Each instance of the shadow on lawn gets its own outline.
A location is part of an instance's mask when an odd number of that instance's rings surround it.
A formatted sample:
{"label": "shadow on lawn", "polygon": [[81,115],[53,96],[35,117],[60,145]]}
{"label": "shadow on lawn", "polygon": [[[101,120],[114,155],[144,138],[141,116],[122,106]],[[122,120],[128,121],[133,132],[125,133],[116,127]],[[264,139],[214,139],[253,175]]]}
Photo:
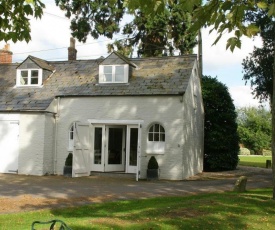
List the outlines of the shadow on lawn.
{"label": "shadow on lawn", "polygon": [[197,196],[183,197],[158,198],[143,200],[136,200],[106,203],[104,204],[96,204],[75,208],[55,210],[51,211],[53,215],[64,220],[73,229],[81,230],[98,229],[215,229],[219,230],[230,229],[247,229],[252,227],[261,228],[267,225],[262,225],[261,219],[265,218],[266,224],[270,226],[275,226],[275,221],[273,217],[275,214],[274,206],[275,202],[271,198],[266,192],[261,192],[249,193],[242,194],[230,193],[201,195]]}

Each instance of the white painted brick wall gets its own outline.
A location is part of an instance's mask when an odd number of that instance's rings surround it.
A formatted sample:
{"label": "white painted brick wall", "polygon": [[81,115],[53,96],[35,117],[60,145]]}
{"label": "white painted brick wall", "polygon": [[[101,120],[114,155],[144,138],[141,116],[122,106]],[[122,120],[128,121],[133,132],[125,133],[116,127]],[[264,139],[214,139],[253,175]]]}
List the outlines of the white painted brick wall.
{"label": "white painted brick wall", "polygon": [[62,174],[65,160],[68,153],[68,132],[71,125],[74,121],[87,122],[88,119],[110,119],[133,120],[144,120],[142,127],[141,156],[141,177],[146,178],[147,163],[150,155],[146,154],[145,151],[147,140],[147,134],[150,125],[155,122],[162,124],[166,132],[166,145],[165,154],[157,156],[161,172],[161,179],[182,179],[182,173],[181,167],[182,157],[182,124],[183,126],[182,117],[183,111],[182,102],[180,102],[181,96],[175,96],[168,97],[160,96],[156,96],[148,97],[140,96],[138,97],[92,97],[88,98],[84,97],[78,98],[61,98],[60,105],[61,112],[58,121],[57,158],[57,173]]}
{"label": "white painted brick wall", "polygon": [[184,137],[183,154],[183,168],[182,175],[183,179],[187,178],[198,173],[202,172],[203,168],[203,142],[204,122],[203,118],[204,114],[203,106],[201,94],[200,79],[193,75],[190,79],[188,87],[184,96],[184,108],[183,119],[184,123],[183,128]]}

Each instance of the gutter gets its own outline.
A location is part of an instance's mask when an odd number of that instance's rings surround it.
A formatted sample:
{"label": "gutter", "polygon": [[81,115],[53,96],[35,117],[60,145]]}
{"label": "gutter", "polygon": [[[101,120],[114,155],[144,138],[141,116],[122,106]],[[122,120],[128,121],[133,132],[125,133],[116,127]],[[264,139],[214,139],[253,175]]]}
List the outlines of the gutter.
{"label": "gutter", "polygon": [[54,118],[55,118],[55,132],[54,139],[55,137],[54,144],[54,163],[53,161],[54,167],[54,173],[56,176],[57,172],[57,144],[58,128],[58,121],[60,114],[60,97],[57,97],[57,111]]}
{"label": "gutter", "polygon": [[43,110],[0,110],[0,113],[31,113],[29,112],[36,113],[47,113],[51,114],[56,115],[56,114],[57,113]]}

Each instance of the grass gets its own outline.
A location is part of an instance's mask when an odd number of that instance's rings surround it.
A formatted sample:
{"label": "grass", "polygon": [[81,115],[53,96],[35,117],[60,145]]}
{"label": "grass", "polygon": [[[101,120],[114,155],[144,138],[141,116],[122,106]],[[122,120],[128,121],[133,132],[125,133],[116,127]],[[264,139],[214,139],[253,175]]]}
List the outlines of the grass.
{"label": "grass", "polygon": [[239,165],[246,166],[258,167],[265,168],[266,166],[266,160],[271,160],[271,156],[259,156],[253,155],[251,156],[239,156],[240,162],[239,160]]}
{"label": "grass", "polygon": [[[0,230],[22,230],[29,229],[33,220],[47,221],[53,219],[60,219],[67,223],[69,227],[75,230],[108,229],[149,229],[154,230],[163,229],[167,230],[190,229],[214,229],[218,230],[235,229],[273,229],[275,226],[275,208],[274,210],[275,201],[271,199],[272,193],[272,189],[261,189],[239,194],[232,192],[199,195],[179,197],[172,197],[154,198],[139,200],[133,200],[113,202],[70,208],[65,208],[57,210],[47,210],[14,214],[0,215]],[[46,229],[44,225],[43,228],[35,228],[38,229]]]}

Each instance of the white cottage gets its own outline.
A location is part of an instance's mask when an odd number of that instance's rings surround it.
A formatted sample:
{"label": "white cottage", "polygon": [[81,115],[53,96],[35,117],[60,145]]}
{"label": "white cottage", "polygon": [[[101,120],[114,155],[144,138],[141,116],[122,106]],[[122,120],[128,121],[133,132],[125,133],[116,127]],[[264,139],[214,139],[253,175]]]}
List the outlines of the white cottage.
{"label": "white cottage", "polygon": [[[191,55],[172,57],[138,58],[129,59],[115,52],[107,57],[93,60],[75,60],[75,56],[68,61],[48,61],[29,56],[21,63],[17,64],[7,63],[0,64],[0,173],[12,173],[36,175],[55,174],[62,174],[65,161],[69,153],[73,152],[73,177],[88,176],[93,172],[117,172],[135,175],[136,179],[146,178],[147,164],[151,155],[155,156],[159,164],[160,170],[160,179],[177,180],[182,180],[201,172],[203,168],[203,123],[204,113],[196,55]],[[70,47],[71,51],[75,51],[74,47]]]}

